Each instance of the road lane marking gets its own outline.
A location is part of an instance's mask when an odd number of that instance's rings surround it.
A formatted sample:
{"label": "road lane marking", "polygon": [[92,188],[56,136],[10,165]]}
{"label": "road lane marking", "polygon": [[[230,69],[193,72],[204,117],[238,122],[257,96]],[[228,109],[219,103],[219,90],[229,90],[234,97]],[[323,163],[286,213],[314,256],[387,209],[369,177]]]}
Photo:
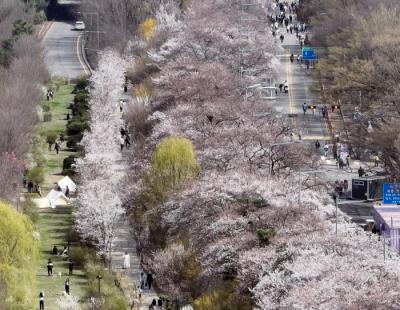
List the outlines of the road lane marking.
{"label": "road lane marking", "polygon": [[38,31],[38,36],[39,40],[44,41],[47,36],[47,35],[54,24],[54,21],[52,21],[44,23],[39,32]]}
{"label": "road lane marking", "polygon": [[81,52],[81,48],[80,50],[81,44],[80,46],[81,36],[83,35],[79,35],[77,39],[77,43],[76,50],[78,59],[86,75],[90,75],[90,74],[89,70],[88,70],[86,65],[82,59]]}
{"label": "road lane marking", "polygon": [[292,74],[291,69],[290,62],[289,58],[286,57],[286,68],[288,87],[288,93],[290,112],[291,114],[295,114],[296,111],[295,108],[294,102],[292,89],[293,85],[292,80]]}

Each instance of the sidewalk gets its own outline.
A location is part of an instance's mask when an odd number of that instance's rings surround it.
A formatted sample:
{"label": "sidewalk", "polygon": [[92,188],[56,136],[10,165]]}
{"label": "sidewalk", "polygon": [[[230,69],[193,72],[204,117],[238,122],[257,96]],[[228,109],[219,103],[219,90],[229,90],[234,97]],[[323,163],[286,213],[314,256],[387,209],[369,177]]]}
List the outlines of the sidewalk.
{"label": "sidewalk", "polygon": [[[133,305],[132,309],[143,310],[148,310],[153,299],[158,299],[158,296],[152,287],[152,290],[145,289],[141,292],[140,287],[140,273],[143,271],[140,264],[140,259],[137,252],[136,243],[132,229],[128,219],[127,215],[124,215],[119,224],[116,233],[112,246],[112,268],[121,284],[121,289],[123,290],[129,301],[131,306]],[[123,256],[127,252],[130,257],[130,269],[123,269]],[[121,92],[120,97],[122,99],[130,99],[126,93]],[[127,159],[126,149],[122,152],[123,161]]]}
{"label": "sidewalk", "polygon": [[[148,310],[153,299],[158,299],[157,295],[153,289],[150,290],[146,289],[141,293],[141,298],[139,298],[140,279],[140,275],[142,271],[139,258],[136,249],[136,243],[133,237],[133,233],[127,218],[125,217],[120,223],[116,232],[116,237],[113,242],[112,257],[112,268],[114,272],[116,272],[121,282],[121,286],[125,294],[129,299],[131,306],[134,301],[135,309],[144,310]],[[130,256],[130,269],[123,269],[123,255],[127,252]]]}

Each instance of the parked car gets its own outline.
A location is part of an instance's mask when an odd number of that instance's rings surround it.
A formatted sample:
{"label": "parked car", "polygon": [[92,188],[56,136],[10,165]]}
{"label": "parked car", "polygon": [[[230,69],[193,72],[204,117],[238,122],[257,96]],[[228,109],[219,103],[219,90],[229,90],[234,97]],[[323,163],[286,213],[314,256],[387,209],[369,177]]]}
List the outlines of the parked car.
{"label": "parked car", "polygon": [[77,30],[85,30],[85,25],[83,21],[77,21],[76,20],[74,29]]}

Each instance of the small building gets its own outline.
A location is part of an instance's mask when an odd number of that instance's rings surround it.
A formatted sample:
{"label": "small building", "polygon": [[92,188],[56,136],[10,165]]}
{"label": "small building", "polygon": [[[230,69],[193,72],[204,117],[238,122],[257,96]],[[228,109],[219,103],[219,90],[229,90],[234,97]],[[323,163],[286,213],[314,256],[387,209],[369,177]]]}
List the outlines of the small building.
{"label": "small building", "polygon": [[359,200],[368,200],[373,201],[378,200],[382,200],[383,196],[383,184],[388,181],[386,176],[366,176],[352,179],[352,198]]}
{"label": "small building", "polygon": [[386,239],[389,245],[395,248],[400,251],[400,205],[385,205],[381,203],[376,203],[373,208],[372,213],[375,223],[375,227],[379,230],[381,235]]}

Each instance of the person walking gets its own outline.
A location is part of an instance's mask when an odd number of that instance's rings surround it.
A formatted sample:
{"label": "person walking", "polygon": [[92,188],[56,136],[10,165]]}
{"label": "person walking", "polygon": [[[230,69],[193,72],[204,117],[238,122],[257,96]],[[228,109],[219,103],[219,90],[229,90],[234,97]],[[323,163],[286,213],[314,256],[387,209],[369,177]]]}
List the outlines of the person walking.
{"label": "person walking", "polygon": [[380,159],[379,154],[376,154],[375,158],[374,159],[375,167],[378,167],[379,165],[379,163]]}
{"label": "person walking", "polygon": [[68,276],[65,281],[65,290],[66,294],[68,294],[69,296],[70,292],[70,281]]}
{"label": "person walking", "polygon": [[143,290],[145,286],[146,282],[146,277],[144,273],[145,272],[141,272],[140,277],[140,286],[141,290]]}
{"label": "person walking", "polygon": [[130,146],[131,145],[130,141],[130,137],[127,133],[125,136],[125,147],[127,150]]}
{"label": "person walking", "polygon": [[53,266],[54,266],[52,261],[53,260],[49,259],[48,260],[47,266],[48,276],[53,276]]}
{"label": "person walking", "polygon": [[293,63],[294,61],[294,56],[293,52],[290,56],[290,62]]}
{"label": "person walking", "polygon": [[57,155],[58,155],[61,148],[59,143],[57,141],[55,144],[55,150]]}
{"label": "person walking", "polygon": [[36,185],[36,191],[39,196],[42,197],[41,187],[40,186],[38,182]]}
{"label": "person walking", "polygon": [[327,158],[328,157],[329,147],[329,146],[326,142],[323,149],[324,149],[324,157]]}
{"label": "person walking", "polygon": [[121,136],[120,139],[120,144],[121,152],[123,150],[125,142],[125,140],[123,136]]}
{"label": "person walking", "polygon": [[129,269],[130,267],[130,254],[129,256],[128,252],[125,252],[124,256],[123,254],[123,269]]}
{"label": "person walking", "polygon": [[73,274],[73,269],[74,265],[72,259],[70,258],[68,262],[69,276],[72,276]]}
{"label": "person walking", "polygon": [[347,180],[344,180],[343,183],[343,189],[345,196],[347,196],[349,185]]}
{"label": "person walking", "polygon": [[281,43],[283,43],[284,39],[284,35],[282,34],[281,33],[280,38]]}
{"label": "person walking", "polygon": [[351,170],[350,163],[350,156],[348,153],[346,159],[347,168]]}
{"label": "person walking", "polygon": [[319,140],[316,140],[315,145],[315,146],[318,151],[320,147],[320,143]]}
{"label": "person walking", "polygon": [[150,272],[147,276],[147,277],[146,281],[147,279],[148,288],[150,291],[153,281],[153,277],[151,273]]}
{"label": "person walking", "polygon": [[324,105],[322,108],[322,114],[323,118],[326,118],[327,114],[327,109]]}
{"label": "person walking", "polygon": [[306,102],[304,102],[302,107],[303,109],[303,111],[304,115],[305,115],[308,108],[308,106]]}
{"label": "person walking", "polygon": [[360,166],[358,170],[358,174],[360,178],[361,177],[363,176],[365,172],[363,168]]}
{"label": "person walking", "polygon": [[30,180],[27,185],[27,187],[28,193],[32,193],[33,189],[34,186],[32,181]]}
{"label": "person walking", "polygon": [[44,297],[45,295],[43,291],[42,290],[39,294],[39,308],[40,310],[44,310]]}

